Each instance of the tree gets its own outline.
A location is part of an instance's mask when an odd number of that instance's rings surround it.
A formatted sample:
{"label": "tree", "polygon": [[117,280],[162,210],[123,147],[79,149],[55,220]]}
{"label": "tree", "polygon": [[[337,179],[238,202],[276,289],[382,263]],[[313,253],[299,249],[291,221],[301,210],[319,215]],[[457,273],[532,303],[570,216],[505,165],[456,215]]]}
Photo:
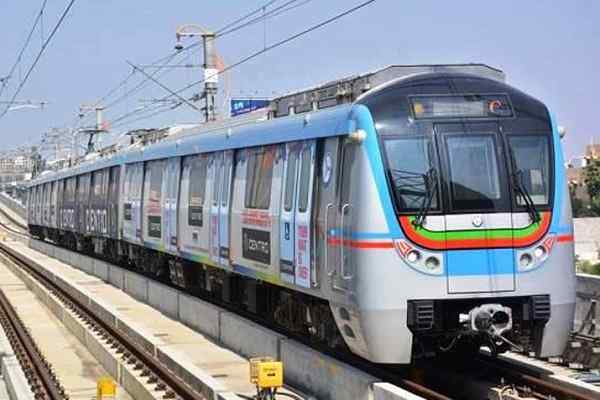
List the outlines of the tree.
{"label": "tree", "polygon": [[600,198],[600,159],[590,159],[589,164],[585,167],[584,174],[584,180],[590,199]]}

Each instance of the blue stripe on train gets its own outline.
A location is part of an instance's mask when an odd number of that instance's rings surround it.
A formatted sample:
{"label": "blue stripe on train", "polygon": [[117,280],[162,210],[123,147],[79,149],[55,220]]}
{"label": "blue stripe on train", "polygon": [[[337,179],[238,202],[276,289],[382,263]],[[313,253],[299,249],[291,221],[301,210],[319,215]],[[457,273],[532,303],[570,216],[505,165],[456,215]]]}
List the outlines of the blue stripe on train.
{"label": "blue stripe on train", "polygon": [[470,276],[493,275],[511,275],[515,273],[514,260],[514,253],[512,249],[489,249],[487,250],[456,250],[447,252],[445,257],[447,272],[447,276]]}

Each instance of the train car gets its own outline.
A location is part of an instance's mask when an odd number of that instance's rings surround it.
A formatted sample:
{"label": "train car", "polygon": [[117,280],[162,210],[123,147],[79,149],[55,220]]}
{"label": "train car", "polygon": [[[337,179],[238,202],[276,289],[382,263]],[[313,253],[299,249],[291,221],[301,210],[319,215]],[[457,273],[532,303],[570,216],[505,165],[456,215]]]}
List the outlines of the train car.
{"label": "train car", "polygon": [[[394,66],[273,99],[267,117],[243,122],[236,119],[187,131],[147,147],[137,146],[34,181],[29,192],[29,223],[32,234],[42,238],[57,238],[60,245],[97,255],[204,296],[211,297],[265,317],[284,328],[336,348],[341,347],[376,363],[406,364],[423,355],[452,351],[472,356],[483,345],[497,353],[513,348],[536,352],[540,356],[561,355],[572,325],[575,300],[575,280],[571,213],[558,128],[546,105],[504,82],[504,73],[484,65]],[[61,224],[54,229],[38,217],[45,186],[53,181],[64,188],[57,200]],[[108,214],[107,228],[96,223]],[[84,223],[71,223],[73,214]]]}

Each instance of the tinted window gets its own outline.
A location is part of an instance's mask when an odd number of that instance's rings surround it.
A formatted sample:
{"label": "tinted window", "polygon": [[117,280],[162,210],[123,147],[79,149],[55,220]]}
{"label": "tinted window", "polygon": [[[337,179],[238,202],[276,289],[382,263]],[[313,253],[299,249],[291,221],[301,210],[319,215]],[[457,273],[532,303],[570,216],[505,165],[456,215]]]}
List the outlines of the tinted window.
{"label": "tinted window", "polygon": [[223,206],[227,206],[229,197],[230,179],[231,167],[231,161],[229,160],[225,162],[225,169],[223,177],[222,191],[221,198],[221,205]]}
{"label": "tinted window", "polygon": [[150,172],[150,182],[149,201],[154,202],[160,203],[161,199],[163,174],[164,165],[163,161],[154,161],[149,163],[150,166],[146,173]]}
{"label": "tinted window", "polygon": [[268,209],[270,204],[271,191],[271,187],[273,172],[276,147],[270,147],[263,149],[250,151],[247,168],[245,204],[246,208],[261,209]]}
{"label": "tinted window", "polygon": [[300,180],[299,182],[300,186],[299,193],[299,204],[298,208],[300,212],[305,212],[307,209],[309,197],[310,189],[310,182],[311,160],[311,152],[310,148],[305,148],[302,152],[301,161],[302,165],[301,166]]}
{"label": "tinted window", "polygon": [[502,195],[496,150],[496,144],[493,136],[489,135],[481,136],[470,135],[468,136],[447,136],[446,141],[449,164],[449,175],[453,207],[457,209],[471,209],[494,208],[497,201],[501,199]]}
{"label": "tinted window", "polygon": [[428,191],[432,190],[431,209],[438,209],[438,197],[437,184],[428,180],[428,173],[434,165],[435,153],[431,140],[426,137],[411,137],[409,138],[400,138],[388,139],[384,141],[387,163],[399,211],[419,210],[424,204]]}
{"label": "tinted window", "polygon": [[296,179],[297,162],[298,156],[297,151],[291,151],[288,155],[287,165],[286,182],[285,186],[284,207],[284,211],[291,211],[293,207],[293,203],[295,187]]}
{"label": "tinted window", "polygon": [[[550,154],[548,136],[524,136],[510,136],[509,141],[515,160],[517,172],[518,178],[529,194],[534,203],[538,205],[547,205],[549,201]],[[517,196],[517,203],[520,205],[525,205],[525,201],[521,196]]]}
{"label": "tinted window", "polygon": [[207,158],[203,156],[194,156],[189,159],[190,167],[189,183],[190,187],[189,192],[189,205],[196,206],[202,206],[204,203],[206,181],[207,169]]}

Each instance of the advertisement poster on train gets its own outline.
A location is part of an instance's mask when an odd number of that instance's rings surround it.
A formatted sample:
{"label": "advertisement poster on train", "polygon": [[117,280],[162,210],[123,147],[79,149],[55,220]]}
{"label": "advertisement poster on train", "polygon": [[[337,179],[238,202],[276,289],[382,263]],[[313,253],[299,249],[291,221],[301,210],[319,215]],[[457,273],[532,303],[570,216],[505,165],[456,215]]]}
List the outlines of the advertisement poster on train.
{"label": "advertisement poster on train", "polygon": [[309,233],[308,226],[304,224],[296,224],[296,272],[296,285],[307,288],[310,287],[310,250]]}

